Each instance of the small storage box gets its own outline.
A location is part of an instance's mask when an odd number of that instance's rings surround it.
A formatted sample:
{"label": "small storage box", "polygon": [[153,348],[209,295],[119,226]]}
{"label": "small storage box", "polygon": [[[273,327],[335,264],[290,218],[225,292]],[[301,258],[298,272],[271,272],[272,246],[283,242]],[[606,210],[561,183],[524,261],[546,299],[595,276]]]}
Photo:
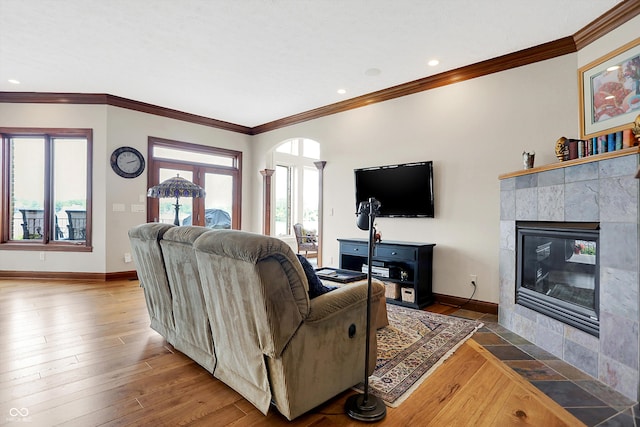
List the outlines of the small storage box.
{"label": "small storage box", "polygon": [[415,293],[413,288],[403,287],[401,289],[401,297],[403,302],[411,303],[415,303]]}
{"label": "small storage box", "polygon": [[397,283],[385,282],[385,296],[386,298],[399,300],[401,298],[400,287]]}

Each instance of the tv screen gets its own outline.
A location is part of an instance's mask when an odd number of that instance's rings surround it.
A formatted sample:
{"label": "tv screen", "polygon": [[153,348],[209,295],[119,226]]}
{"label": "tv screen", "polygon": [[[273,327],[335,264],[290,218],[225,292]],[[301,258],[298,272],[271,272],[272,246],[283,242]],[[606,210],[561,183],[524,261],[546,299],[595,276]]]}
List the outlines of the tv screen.
{"label": "tv screen", "polygon": [[360,202],[365,201],[372,197],[378,200],[381,204],[378,217],[434,217],[433,172],[433,166],[431,161],[357,169],[355,171],[356,205],[356,213]]}

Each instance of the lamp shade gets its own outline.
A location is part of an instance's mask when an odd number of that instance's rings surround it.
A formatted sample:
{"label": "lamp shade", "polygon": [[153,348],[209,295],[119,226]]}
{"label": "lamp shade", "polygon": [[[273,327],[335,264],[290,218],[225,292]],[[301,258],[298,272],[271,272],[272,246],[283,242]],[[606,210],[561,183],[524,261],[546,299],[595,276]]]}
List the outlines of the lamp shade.
{"label": "lamp shade", "polygon": [[188,197],[201,198],[205,196],[206,194],[205,190],[201,187],[183,178],[178,175],[178,176],[170,178],[153,187],[148,190],[147,196],[153,198]]}

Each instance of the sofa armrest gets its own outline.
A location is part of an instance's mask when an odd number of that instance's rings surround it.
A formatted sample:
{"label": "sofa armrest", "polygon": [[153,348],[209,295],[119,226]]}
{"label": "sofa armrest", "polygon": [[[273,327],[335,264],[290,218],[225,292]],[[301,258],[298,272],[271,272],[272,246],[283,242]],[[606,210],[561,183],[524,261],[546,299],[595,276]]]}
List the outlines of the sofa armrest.
{"label": "sofa armrest", "polygon": [[[331,316],[338,315],[344,310],[360,303],[366,303],[367,297],[367,281],[361,281],[356,283],[347,285],[336,289],[311,300],[310,303],[310,313],[304,322],[312,322],[321,320]],[[372,284],[372,301],[375,302],[377,298],[384,298],[384,287],[380,282],[374,281]]]}
{"label": "sofa armrest", "polygon": [[[311,300],[309,314],[283,351],[278,357],[265,357],[269,366],[270,383],[274,402],[279,411],[290,420],[362,381],[365,366],[367,281],[362,281],[348,284]],[[376,330],[372,328],[369,332],[369,365],[365,371],[370,375],[374,371],[377,359],[377,343]],[[375,280],[372,284],[372,311],[384,296],[384,286]]]}

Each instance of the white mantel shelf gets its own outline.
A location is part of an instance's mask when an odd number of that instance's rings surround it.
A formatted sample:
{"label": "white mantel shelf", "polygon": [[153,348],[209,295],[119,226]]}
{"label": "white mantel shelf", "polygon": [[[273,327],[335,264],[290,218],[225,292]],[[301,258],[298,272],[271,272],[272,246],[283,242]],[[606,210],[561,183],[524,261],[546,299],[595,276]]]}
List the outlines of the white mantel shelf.
{"label": "white mantel shelf", "polygon": [[589,156],[577,159],[569,160],[532,168],[503,174],[499,176],[499,180],[520,176],[541,172],[549,170],[558,169],[590,162],[597,161],[623,156],[640,153],[640,147],[636,146],[596,155]]}

